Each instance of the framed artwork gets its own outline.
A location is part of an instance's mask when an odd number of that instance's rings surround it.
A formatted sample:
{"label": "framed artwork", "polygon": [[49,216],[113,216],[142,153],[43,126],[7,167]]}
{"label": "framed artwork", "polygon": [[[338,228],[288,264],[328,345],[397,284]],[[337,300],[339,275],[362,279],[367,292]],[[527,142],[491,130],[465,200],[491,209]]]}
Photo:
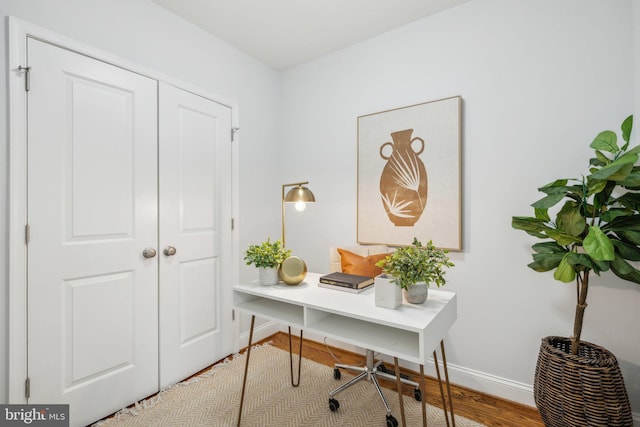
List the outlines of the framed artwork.
{"label": "framed artwork", "polygon": [[363,244],[386,244],[392,246],[408,246],[416,236],[423,244],[432,239],[435,246],[454,251],[462,251],[461,220],[461,116],[462,100],[459,96],[371,114],[358,117],[357,242]]}

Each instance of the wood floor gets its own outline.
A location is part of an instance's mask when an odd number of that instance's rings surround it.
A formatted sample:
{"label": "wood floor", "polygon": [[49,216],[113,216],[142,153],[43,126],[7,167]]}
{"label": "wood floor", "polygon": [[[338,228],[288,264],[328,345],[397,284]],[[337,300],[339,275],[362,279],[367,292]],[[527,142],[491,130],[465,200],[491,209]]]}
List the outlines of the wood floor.
{"label": "wood floor", "polygon": [[[455,413],[467,418],[484,424],[488,427],[544,427],[538,412],[535,408],[479,393],[463,387],[452,385],[453,404]],[[333,347],[327,348],[326,344],[304,339],[303,344],[303,357],[325,365],[332,366],[337,362],[334,356],[342,363],[351,364],[364,364],[364,356]],[[437,383],[434,378],[426,377],[426,404],[442,407]],[[289,347],[288,335],[280,332],[262,341],[269,342],[275,347],[288,351]],[[293,353],[298,354],[299,339],[294,336],[293,345]],[[402,393],[412,397],[414,393],[412,387],[408,386]],[[411,376],[417,382],[419,373],[400,371]],[[382,385],[389,388],[395,388],[395,384],[381,381]]]}

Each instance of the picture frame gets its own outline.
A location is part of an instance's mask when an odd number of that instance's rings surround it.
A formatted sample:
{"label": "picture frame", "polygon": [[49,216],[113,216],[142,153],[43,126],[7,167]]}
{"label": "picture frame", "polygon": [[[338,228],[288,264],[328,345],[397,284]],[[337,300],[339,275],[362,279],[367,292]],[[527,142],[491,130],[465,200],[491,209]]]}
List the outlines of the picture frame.
{"label": "picture frame", "polygon": [[405,246],[411,244],[414,237],[424,243],[431,240],[435,246],[452,251],[462,251],[461,185],[462,107],[461,95],[360,116],[357,118],[358,136],[357,209],[357,242],[361,244],[385,244],[391,246]]}

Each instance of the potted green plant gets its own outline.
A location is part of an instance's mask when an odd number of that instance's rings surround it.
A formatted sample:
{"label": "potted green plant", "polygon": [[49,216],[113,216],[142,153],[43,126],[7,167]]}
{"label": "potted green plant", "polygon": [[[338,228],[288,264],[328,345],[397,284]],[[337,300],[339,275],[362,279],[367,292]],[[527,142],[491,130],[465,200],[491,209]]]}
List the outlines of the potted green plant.
{"label": "potted green plant", "polygon": [[246,251],[244,258],[246,265],[255,265],[258,269],[260,284],[267,285],[274,285],[278,283],[279,279],[278,272],[278,268],[283,261],[291,255],[291,250],[285,248],[280,240],[271,242],[269,237],[267,240],[255,245],[250,245]]}
{"label": "potted green plant", "polygon": [[[546,195],[531,205],[534,209],[534,217],[513,216],[512,227],[545,241],[533,244],[533,262],[527,266],[538,272],[553,271],[554,279],[567,283],[576,281],[577,297],[573,333],[571,337],[547,337],[542,340],[534,384],[534,398],[546,426],[587,425],[632,425],[632,420],[628,398],[615,356],[604,348],[580,340],[591,271],[597,275],[608,271],[625,280],[640,284],[640,271],[629,263],[640,259],[640,167],[636,166],[640,146],[628,149],[634,116],[630,116],[623,121],[621,128],[624,143],[620,148],[616,132],[604,131],[597,135],[590,145],[596,156],[590,159],[589,175],[573,179],[559,179],[538,189]],[[562,202],[553,219],[549,210]],[[611,396],[617,396],[616,402],[612,402]]]}
{"label": "potted green plant", "polygon": [[434,247],[432,240],[424,245],[414,237],[412,244],[399,248],[383,259],[377,262],[376,266],[381,267],[384,275],[392,276],[391,282],[403,290],[407,302],[419,304],[426,300],[429,286],[432,282],[439,287],[446,283],[444,269],[454,266],[447,255],[448,251]]}

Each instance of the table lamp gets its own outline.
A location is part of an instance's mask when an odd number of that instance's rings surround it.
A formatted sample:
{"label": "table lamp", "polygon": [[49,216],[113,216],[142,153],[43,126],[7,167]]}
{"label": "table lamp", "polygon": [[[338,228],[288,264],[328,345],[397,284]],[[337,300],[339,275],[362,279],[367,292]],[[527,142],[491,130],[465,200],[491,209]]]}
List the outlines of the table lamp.
{"label": "table lamp", "polygon": [[[295,203],[296,210],[301,211],[305,209],[307,203],[315,202],[315,196],[308,188],[304,186],[308,181],[282,185],[282,191],[281,195],[282,203],[282,233],[281,240],[284,248],[286,244],[285,236],[286,232],[285,211],[285,203]],[[280,278],[286,283],[290,285],[295,285],[301,282],[306,275],[307,268],[303,260],[296,256],[292,256],[281,262],[280,273]],[[285,194],[285,188],[292,187],[289,191]]]}

